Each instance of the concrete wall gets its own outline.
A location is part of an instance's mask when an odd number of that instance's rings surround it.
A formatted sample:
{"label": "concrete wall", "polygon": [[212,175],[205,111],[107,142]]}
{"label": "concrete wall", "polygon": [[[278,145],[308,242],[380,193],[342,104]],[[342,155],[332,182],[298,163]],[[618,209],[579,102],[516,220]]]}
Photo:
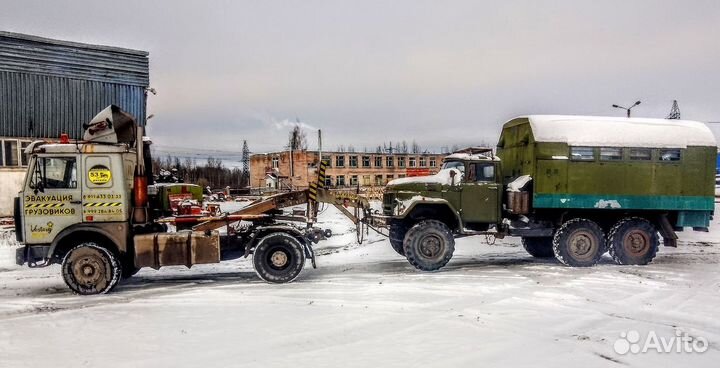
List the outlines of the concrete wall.
{"label": "concrete wall", "polygon": [[0,168],[0,217],[12,216],[13,212],[13,199],[21,189],[25,176],[26,168],[22,167],[15,168]]}

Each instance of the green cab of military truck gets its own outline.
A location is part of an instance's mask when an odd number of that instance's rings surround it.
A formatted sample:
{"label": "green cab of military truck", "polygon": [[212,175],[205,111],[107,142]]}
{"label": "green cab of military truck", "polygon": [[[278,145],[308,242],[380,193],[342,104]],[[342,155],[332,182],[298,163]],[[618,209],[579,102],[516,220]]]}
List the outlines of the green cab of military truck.
{"label": "green cab of military truck", "polygon": [[[453,236],[462,234],[488,230],[491,226],[497,226],[501,218],[500,206],[502,198],[501,167],[499,159],[493,156],[490,149],[478,148],[468,148],[447,156],[439,172],[436,175],[395,179],[386,186],[383,201],[384,215],[389,216],[390,240],[393,247],[399,254],[407,256],[416,267],[426,270],[441,268],[448,261],[447,251],[454,246]],[[432,261],[422,261],[426,257],[431,257]]]}

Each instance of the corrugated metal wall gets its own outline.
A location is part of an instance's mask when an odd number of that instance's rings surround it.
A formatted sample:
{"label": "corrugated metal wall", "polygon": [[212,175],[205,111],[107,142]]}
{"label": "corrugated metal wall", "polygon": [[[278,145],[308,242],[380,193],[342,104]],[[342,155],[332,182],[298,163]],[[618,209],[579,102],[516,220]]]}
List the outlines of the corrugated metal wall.
{"label": "corrugated metal wall", "polygon": [[80,138],[82,134],[82,124],[87,122],[101,110],[111,104],[117,105],[137,118],[142,125],[146,112],[144,89],[149,85],[149,65],[147,52],[51,40],[30,36],[0,32],[0,136],[23,137],[55,137],[67,132],[72,138]]}

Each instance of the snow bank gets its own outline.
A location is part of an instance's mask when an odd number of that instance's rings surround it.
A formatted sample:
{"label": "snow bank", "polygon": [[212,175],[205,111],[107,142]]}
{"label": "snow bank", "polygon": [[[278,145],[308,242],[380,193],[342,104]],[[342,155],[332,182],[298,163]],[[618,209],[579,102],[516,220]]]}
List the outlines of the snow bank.
{"label": "snow bank", "polygon": [[531,115],[526,117],[530,122],[535,140],[539,142],[560,142],[578,146],[633,147],[682,148],[689,146],[709,146],[714,148],[717,144],[713,134],[705,124],[695,121],[659,119],[580,116]]}
{"label": "snow bank", "polygon": [[455,153],[449,155],[445,157],[445,159],[449,159],[470,160],[487,160],[500,161],[499,157],[495,156],[490,156],[482,154]]}
{"label": "snow bank", "polygon": [[455,172],[455,176],[454,183],[460,183],[463,177],[463,173],[459,170],[451,168],[449,169],[444,169],[433,175],[429,176],[423,176],[403,178],[396,179],[389,182],[388,185],[396,185],[416,183],[438,184],[445,185],[452,185],[452,179],[451,172]]}

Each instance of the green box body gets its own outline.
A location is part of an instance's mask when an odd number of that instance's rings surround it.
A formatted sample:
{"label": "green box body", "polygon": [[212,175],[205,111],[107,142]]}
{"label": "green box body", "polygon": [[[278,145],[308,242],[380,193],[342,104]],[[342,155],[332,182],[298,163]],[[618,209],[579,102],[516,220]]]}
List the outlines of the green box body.
{"label": "green box body", "polygon": [[[602,160],[599,153],[603,145],[580,143],[538,141],[529,116],[512,120],[504,125],[498,145],[497,153],[503,164],[503,183],[506,185],[522,174],[532,176],[532,209],[577,209],[666,211],[672,213],[676,226],[708,227],[714,207],[714,190],[717,147],[708,145],[687,145],[675,148],[680,150],[680,159],[676,161],[663,161],[659,155],[666,146],[652,147],[652,137],[641,147],[652,152],[650,160],[638,160],[631,157],[631,146],[618,147],[616,142],[613,147],[622,149],[622,158],[612,161]],[[581,146],[594,149],[594,159],[575,160],[571,154],[571,146]],[[626,133],[620,130],[614,133],[620,136]],[[557,132],[556,136],[563,137],[563,132]]]}

